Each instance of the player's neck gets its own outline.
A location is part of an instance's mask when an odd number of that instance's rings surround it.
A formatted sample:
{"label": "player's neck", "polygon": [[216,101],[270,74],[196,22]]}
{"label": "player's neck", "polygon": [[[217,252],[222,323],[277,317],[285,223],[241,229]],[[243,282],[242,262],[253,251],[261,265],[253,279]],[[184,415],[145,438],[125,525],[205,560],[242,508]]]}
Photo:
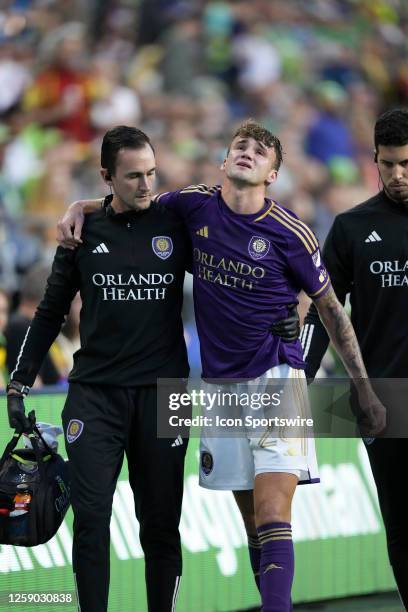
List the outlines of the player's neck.
{"label": "player's neck", "polygon": [[221,194],[224,201],[229,208],[234,212],[238,214],[254,214],[260,211],[264,207],[265,194],[265,190],[264,186],[250,186],[246,185],[241,187],[235,185],[228,181],[224,181],[222,185]]}

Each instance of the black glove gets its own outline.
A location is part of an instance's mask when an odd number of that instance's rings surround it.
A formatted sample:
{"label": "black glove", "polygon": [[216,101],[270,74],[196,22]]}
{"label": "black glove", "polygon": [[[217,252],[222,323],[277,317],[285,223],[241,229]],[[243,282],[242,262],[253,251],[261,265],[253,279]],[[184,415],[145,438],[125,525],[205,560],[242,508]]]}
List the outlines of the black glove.
{"label": "black glove", "polygon": [[289,304],[288,307],[288,316],[284,319],[273,323],[270,329],[273,334],[282,338],[283,342],[291,342],[297,340],[299,336],[300,332],[300,323],[299,316],[297,310],[296,304]]}
{"label": "black glove", "polygon": [[24,399],[24,395],[20,393],[7,393],[7,406],[9,422],[10,427],[14,429],[19,433],[23,432],[30,431],[32,426],[29,420],[25,414]]}

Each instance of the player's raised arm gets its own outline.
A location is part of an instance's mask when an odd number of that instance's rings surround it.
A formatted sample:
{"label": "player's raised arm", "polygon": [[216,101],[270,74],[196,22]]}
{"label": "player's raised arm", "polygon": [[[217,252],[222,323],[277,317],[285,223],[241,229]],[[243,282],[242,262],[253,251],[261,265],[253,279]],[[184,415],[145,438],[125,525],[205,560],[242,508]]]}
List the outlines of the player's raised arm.
{"label": "player's raised arm", "polygon": [[101,204],[101,199],[96,199],[94,200],[81,200],[71,203],[64,215],[57,225],[57,241],[62,247],[70,249],[75,249],[78,245],[82,243],[81,234],[84,221],[84,215],[88,213],[94,212],[100,208]]}
{"label": "player's raised arm", "polygon": [[321,319],[337,352],[354,383],[358,395],[360,406],[364,415],[360,425],[364,432],[373,435],[379,434],[386,427],[386,410],[375,394],[369,381],[353,326],[344,309],[337,298],[334,291],[331,287],[323,297],[313,299]]}

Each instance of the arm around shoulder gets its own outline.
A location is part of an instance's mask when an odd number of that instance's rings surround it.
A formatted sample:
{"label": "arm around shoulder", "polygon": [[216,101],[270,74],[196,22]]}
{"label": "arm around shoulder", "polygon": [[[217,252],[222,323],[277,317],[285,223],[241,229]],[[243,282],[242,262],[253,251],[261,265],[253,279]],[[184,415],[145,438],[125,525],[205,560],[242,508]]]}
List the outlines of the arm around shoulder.
{"label": "arm around shoulder", "polygon": [[84,223],[85,215],[99,210],[105,198],[100,199],[88,200],[82,200],[76,201],[70,204],[62,219],[57,223],[57,242],[63,247],[71,250],[77,248],[82,242],[81,236],[82,228]]}

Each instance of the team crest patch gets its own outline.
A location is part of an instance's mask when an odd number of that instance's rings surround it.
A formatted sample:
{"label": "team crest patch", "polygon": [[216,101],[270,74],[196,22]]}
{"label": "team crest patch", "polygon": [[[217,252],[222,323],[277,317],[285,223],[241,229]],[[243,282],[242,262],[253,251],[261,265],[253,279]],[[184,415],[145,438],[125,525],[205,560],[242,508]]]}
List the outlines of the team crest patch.
{"label": "team crest patch", "polygon": [[173,250],[173,246],[172,239],[167,236],[157,236],[152,239],[152,248],[154,253],[160,258],[164,260],[168,258],[172,254]]}
{"label": "team crest patch", "polygon": [[201,468],[203,472],[205,475],[209,475],[211,472],[213,468],[213,458],[211,454],[211,453],[205,451],[201,453]]}
{"label": "team crest patch", "polygon": [[268,254],[270,247],[270,241],[265,238],[257,236],[252,236],[249,242],[248,249],[249,254],[252,258],[257,260],[263,258]]}
{"label": "team crest patch", "polygon": [[84,427],[84,423],[80,420],[76,419],[71,419],[68,424],[66,435],[66,436],[68,443],[71,443],[75,441],[80,436],[82,432]]}

